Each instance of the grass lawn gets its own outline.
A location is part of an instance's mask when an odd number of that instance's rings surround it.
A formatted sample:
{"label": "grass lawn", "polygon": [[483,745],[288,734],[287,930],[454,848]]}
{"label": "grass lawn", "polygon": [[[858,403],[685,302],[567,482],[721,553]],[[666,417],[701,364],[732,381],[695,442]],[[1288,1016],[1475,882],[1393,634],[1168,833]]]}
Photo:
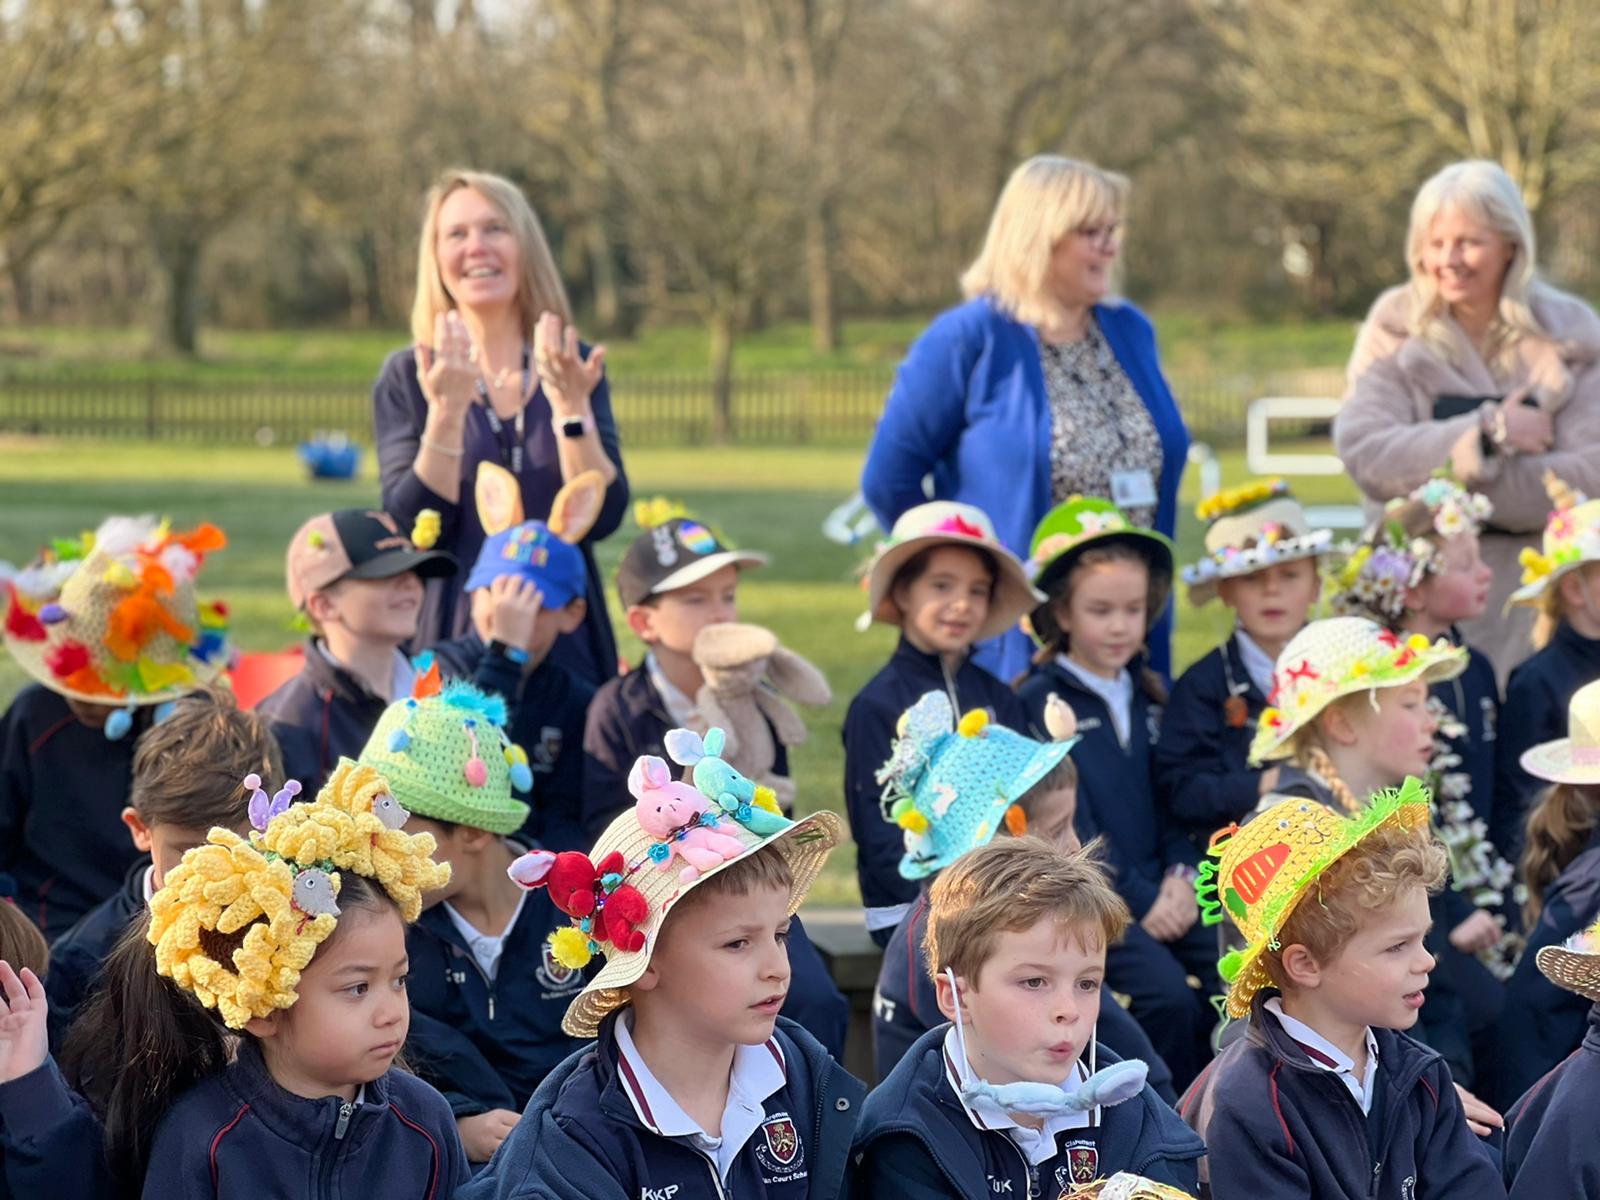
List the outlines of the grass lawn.
{"label": "grass lawn", "polygon": [[[0,559],[24,562],[46,538],[92,528],[108,511],[165,513],[181,526],[208,518],[226,529],[231,545],[207,567],[203,596],[222,596],[233,606],[236,639],[244,650],[280,650],[294,641],[283,583],[283,549],[298,522],[317,511],[374,502],[378,491],[370,454],[361,480],[344,485],[309,482],[288,448],[215,448],[200,452],[147,443],[0,440]],[[862,451],[809,448],[736,449],[713,454],[691,450],[645,449],[630,452],[627,465],[635,496],[670,495],[718,526],[737,543],[770,552],[773,565],[747,575],[740,591],[741,618],[771,627],[827,673],[836,696],[830,707],[806,713],[812,739],[791,756],[803,808],[841,807],[842,756],[839,731],[849,698],[889,656],[895,632],[881,626],[859,635],[850,628],[863,603],[853,572],[865,551],[836,546],[820,534],[821,521],[855,486]],[[1207,651],[1229,627],[1219,606],[1198,611],[1181,606],[1175,658],[1180,667]],[[813,895],[820,903],[856,903],[852,850],[848,846],[832,858]],[[1309,503],[1350,503],[1355,495],[1348,480],[1341,476],[1299,482],[1298,493]],[[1193,558],[1201,539],[1190,511],[1198,497],[1198,473],[1187,473],[1180,547],[1183,562]],[[601,568],[609,579],[628,540],[628,527],[600,547]],[[26,679],[8,658],[0,658],[0,702],[7,702]],[[1246,478],[1241,454],[1223,457],[1224,484]],[[626,656],[637,658],[641,647],[623,630],[619,635]]]}

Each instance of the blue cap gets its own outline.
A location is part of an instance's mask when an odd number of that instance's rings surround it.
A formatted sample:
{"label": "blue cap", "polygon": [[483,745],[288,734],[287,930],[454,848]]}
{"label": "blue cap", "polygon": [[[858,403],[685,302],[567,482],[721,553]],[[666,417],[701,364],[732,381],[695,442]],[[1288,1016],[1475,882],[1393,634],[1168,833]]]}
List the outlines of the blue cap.
{"label": "blue cap", "polygon": [[465,584],[465,590],[470,592],[487,587],[502,575],[515,574],[531,582],[543,593],[543,606],[551,609],[564,607],[574,599],[587,594],[587,576],[585,563],[580,550],[550,531],[543,521],[527,521],[489,537],[483,545]]}

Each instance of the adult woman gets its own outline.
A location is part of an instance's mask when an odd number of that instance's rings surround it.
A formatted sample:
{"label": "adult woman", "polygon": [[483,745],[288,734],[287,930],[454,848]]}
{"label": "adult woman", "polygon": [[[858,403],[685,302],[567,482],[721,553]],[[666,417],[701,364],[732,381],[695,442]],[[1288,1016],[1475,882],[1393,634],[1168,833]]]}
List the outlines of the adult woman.
{"label": "adult woman", "polygon": [[[1025,557],[1037,520],[1072,493],[1112,497],[1135,522],[1172,536],[1176,518],[1176,495],[1188,445],[1188,434],[1160,368],[1152,327],[1135,306],[1108,298],[1129,182],[1124,177],[1072,159],[1038,155],[1019,166],[1000,194],[982,251],[961,280],[968,302],[940,315],[911,348],[898,374],[863,469],[862,492],[884,528],[924,497],[923,478],[932,472],[936,497],[972,503],[989,514],[1001,542]],[[1032,648],[1019,630],[981,646],[979,662],[1006,680],[1026,670]],[[1151,634],[1152,665],[1164,673],[1169,663],[1170,620],[1165,617]]]}
{"label": "adult woman", "polygon": [[1381,294],[1361,329],[1349,366],[1346,395],[1335,425],[1335,448],[1374,512],[1386,500],[1409,493],[1438,468],[1449,466],[1466,486],[1489,497],[1495,509],[1481,540],[1483,558],[1494,571],[1485,616],[1462,624],[1463,638],[1490,656],[1503,683],[1508,670],[1528,654],[1529,610],[1503,614],[1504,601],[1520,580],[1519,553],[1536,542],[1551,505],[1541,479],[1548,469],[1587,494],[1600,494],[1600,319],[1587,304],[1536,279],[1533,224],[1514,181],[1495,162],[1469,161],[1447,166],[1422,186],[1412,207],[1406,250],[1411,282]]}
{"label": "adult woman", "polygon": [[545,516],[561,483],[588,469],[600,470],[608,485],[601,514],[582,545],[589,576],[587,619],[580,629],[560,639],[552,653],[556,660],[597,684],[615,674],[617,654],[591,544],[616,530],[629,496],[603,368],[604,348],[579,345],[565,293],[537,218],[516,185],[491,174],[455,169],[444,172],[428,194],[418,254],[418,282],[412,317],[414,348],[390,354],[374,387],[374,415],[384,508],[408,530],[422,509],[435,509],[442,517],[438,546],[459,558],[462,573],[429,590],[418,641],[459,635],[469,627],[469,607],[461,596],[462,583],[485,538],[470,496],[480,462],[505,465],[520,481],[524,511],[531,517]]}

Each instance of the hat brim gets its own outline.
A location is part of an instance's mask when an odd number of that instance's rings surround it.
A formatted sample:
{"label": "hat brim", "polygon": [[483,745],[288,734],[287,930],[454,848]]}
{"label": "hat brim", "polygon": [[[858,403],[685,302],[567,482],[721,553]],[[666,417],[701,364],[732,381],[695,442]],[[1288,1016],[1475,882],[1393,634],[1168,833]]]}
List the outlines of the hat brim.
{"label": "hat brim", "polygon": [[461,799],[443,796],[433,788],[422,786],[409,777],[410,770],[390,753],[364,751],[358,761],[377,770],[389,785],[391,793],[408,813],[426,819],[446,821],[479,829],[502,836],[513,834],[523,826],[531,809],[529,805],[512,797],[500,808],[473,810]]}
{"label": "hat brim", "polygon": [[1270,562],[1249,561],[1230,567],[1213,566],[1212,573],[1201,576],[1202,564],[1212,561],[1208,558],[1182,567],[1180,573],[1189,603],[1195,607],[1202,607],[1218,596],[1218,585],[1221,581],[1250,575],[1276,565],[1317,557],[1332,550],[1332,531],[1321,530],[1273,544],[1275,554]]}
{"label": "hat brim", "polygon": [[353,567],[335,581],[350,579],[366,580],[385,579],[412,572],[425,579],[447,577],[456,573],[459,568],[459,562],[450,553],[435,550],[421,551],[403,548],[395,548],[379,554]]}
{"label": "hat brim", "polygon": [[150,693],[127,693],[121,696],[86,693],[64,686],[45,661],[45,656],[53,643],[28,641],[6,634],[5,639],[6,648],[21,668],[46,688],[66,698],[93,705],[115,708],[152,706],[174,701],[212,683],[226,669],[228,654],[225,648],[208,663],[191,659],[185,663],[194,677],[189,681]]}
{"label": "hat brim", "polygon": [[1173,588],[1174,552],[1172,541],[1158,531],[1135,527],[1128,527],[1114,532],[1092,535],[1052,559],[1039,570],[1033,582],[1042,593],[1037,606],[1027,615],[1031,632],[1041,646],[1053,646],[1060,640],[1061,632],[1051,609],[1048,593],[1051,586],[1070,570],[1084,550],[1118,542],[1131,546],[1142,553],[1155,552],[1153,566],[1164,573],[1166,582],[1160,606],[1147,616],[1146,630],[1153,628],[1170,606]]}
{"label": "hat brim", "polygon": [[[660,931],[673,906],[692,889],[729,866],[770,845],[779,845],[788,863],[791,879],[788,913],[792,916],[799,908],[831,850],[843,840],[843,824],[837,813],[823,811],[811,814],[752,844],[742,855],[701,874],[671,894],[647,932],[645,947],[632,953],[609,952],[604,966],[570,1005],[562,1021],[562,1030],[572,1037],[595,1038],[601,1022],[611,1012],[631,1002],[627,989],[646,971]],[[637,837],[627,844],[610,848],[621,850],[626,861],[633,862],[646,854],[655,837],[639,827]],[[676,872],[679,863],[673,861],[668,869]]]}
{"label": "hat brim", "polygon": [[1536,963],[1541,973],[1554,984],[1593,1001],[1600,1001],[1600,954],[1585,953],[1562,946],[1544,946],[1536,953]]}
{"label": "hat brim", "polygon": [[508,564],[502,568],[494,563],[487,564],[481,563],[475,566],[463,585],[463,591],[468,593],[488,587],[498,578],[509,575],[516,575],[533,583],[541,591],[541,608],[556,609],[563,608],[573,600],[586,595],[586,589],[581,591],[559,585],[547,576],[542,576],[517,564]]}
{"label": "hat brim", "polygon": [[1573,570],[1599,560],[1588,558],[1580,558],[1558,564],[1542,577],[1513,591],[1506,600],[1504,610],[1509,611],[1511,607],[1537,604],[1548,589]]}
{"label": "hat brim", "polygon": [[1551,783],[1585,785],[1600,784],[1600,763],[1579,764],[1574,761],[1571,737],[1558,739],[1531,747],[1520,756],[1519,763],[1522,769],[1529,774]]}
{"label": "hat brim", "polygon": [[969,549],[990,555],[998,565],[999,571],[986,619],[973,640],[984,641],[1008,633],[1029,610],[1046,599],[1028,580],[1026,568],[1018,558],[1004,547],[946,533],[939,533],[909,538],[886,549],[874,559],[868,575],[868,609],[874,622],[900,627],[903,623],[903,616],[891,593],[894,578],[904,564],[923,550],[940,545]]}
{"label": "hat brim", "polygon": [[660,595],[693,584],[730,565],[740,568],[761,567],[769,564],[768,556],[759,552],[740,550],[724,550],[705,556],[673,572],[657,582],[639,598],[625,603],[638,603],[651,596]]}

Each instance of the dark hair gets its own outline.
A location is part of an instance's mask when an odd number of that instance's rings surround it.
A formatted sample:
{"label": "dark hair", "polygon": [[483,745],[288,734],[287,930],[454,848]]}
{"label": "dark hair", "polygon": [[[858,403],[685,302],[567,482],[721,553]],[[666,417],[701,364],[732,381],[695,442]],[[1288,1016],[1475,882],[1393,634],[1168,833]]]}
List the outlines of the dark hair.
{"label": "dark hair", "polygon": [[41,932],[27,914],[8,897],[0,898],[0,959],[10,964],[19,972],[25,967],[32,970],[41,980],[46,976],[49,958],[49,948]]}
{"label": "dark hair", "polygon": [[1014,802],[1030,820],[1036,815],[1032,808],[1045,796],[1069,787],[1076,788],[1078,781],[1078,770],[1070,757],[1064,757]]}
{"label": "dark hair", "polygon": [[[1070,634],[1050,610],[1057,605],[1070,606],[1073,582],[1080,569],[1112,562],[1132,562],[1144,566],[1147,572],[1147,628],[1154,625],[1160,614],[1158,607],[1170,592],[1171,573],[1131,539],[1114,539],[1082,550],[1067,569],[1043,576],[1040,581],[1048,595],[1046,603],[1035,610],[1035,627],[1041,609],[1048,613],[1055,634],[1033,654],[1033,665],[1045,664],[1058,654],[1067,654],[1070,650]],[[1135,674],[1135,681],[1153,704],[1165,704],[1168,698],[1166,687],[1157,673],[1145,665]],[[1015,689],[1028,675],[1024,671],[1012,682]]]}
{"label": "dark hair", "polygon": [[219,688],[201,690],[177,700],[171,714],[140,736],[135,752],[129,802],[146,826],[168,824],[204,830],[214,827],[237,828],[247,820],[247,793],[241,780],[251,772],[258,774],[269,791],[282,780],[282,755],[265,716],[239,710],[230,692]]}
{"label": "dark hair", "polygon": [[911,586],[927,571],[933,555],[942,550],[953,549],[970,553],[982,561],[989,575],[991,598],[999,577],[999,566],[993,554],[984,548],[952,541],[935,543],[918,551],[903,563],[891,579],[886,593],[892,598],[898,588]]}
{"label": "dark hair", "polygon": [[[111,1173],[127,1196],[140,1195],[157,1126],[178,1096],[227,1067],[237,1038],[250,1035],[228,1029],[216,1013],[155,969],[154,947],[147,940],[148,911],[130,925],[106,959],[100,982],[69,1028],[59,1058],[65,1080],[86,1099],[105,1129],[105,1156]],[[341,872],[338,901],[342,914],[355,910],[380,911],[395,904],[379,885],[350,871]],[[244,941],[249,925],[229,935],[201,931],[201,943],[211,957],[225,962]],[[333,943],[344,926],[342,919],[318,951]]]}

